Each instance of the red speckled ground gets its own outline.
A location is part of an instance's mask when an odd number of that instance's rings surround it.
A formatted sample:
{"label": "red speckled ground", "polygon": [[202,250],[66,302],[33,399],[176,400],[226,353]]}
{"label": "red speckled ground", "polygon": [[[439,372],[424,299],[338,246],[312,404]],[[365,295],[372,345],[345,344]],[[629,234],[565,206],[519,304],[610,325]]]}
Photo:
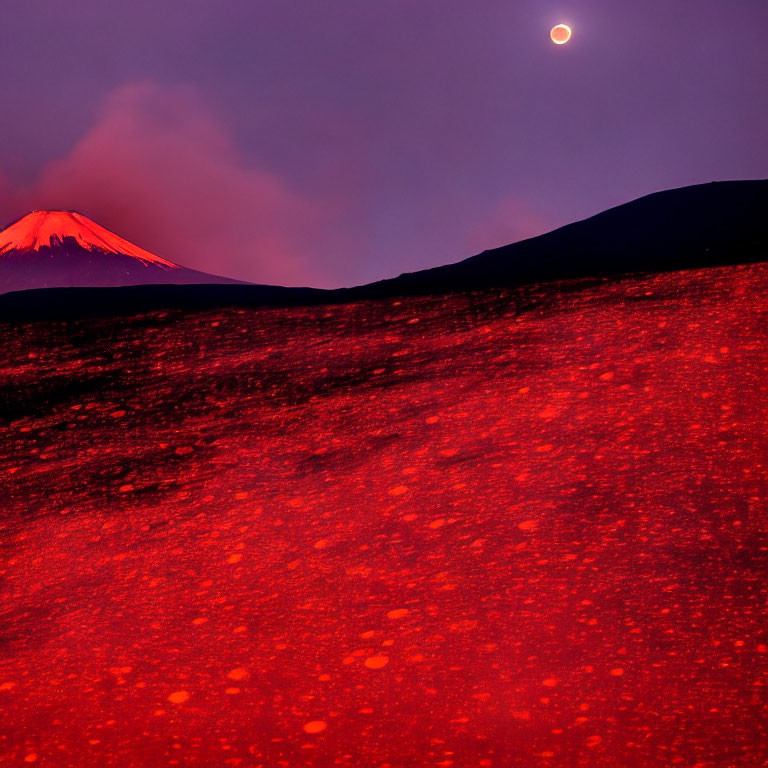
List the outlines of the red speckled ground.
{"label": "red speckled ground", "polygon": [[663,275],[559,293],[553,287],[492,296],[404,300],[326,308],[220,312],[0,328],[0,470],[4,488],[0,534],[0,764],[75,767],[437,766],[661,768],[757,768],[768,764],[768,541],[766,412],[768,408],[768,265]]}

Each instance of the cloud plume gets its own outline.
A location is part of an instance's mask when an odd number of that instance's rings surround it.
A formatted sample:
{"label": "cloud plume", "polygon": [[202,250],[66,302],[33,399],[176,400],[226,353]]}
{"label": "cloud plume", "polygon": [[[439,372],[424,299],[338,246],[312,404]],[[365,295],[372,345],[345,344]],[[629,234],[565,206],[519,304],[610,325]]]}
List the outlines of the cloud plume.
{"label": "cloud plume", "polygon": [[275,174],[247,163],[220,122],[208,110],[196,90],[185,86],[163,86],[149,81],[122,86],[108,95],[97,121],[65,157],[48,165],[32,189],[11,191],[0,177],[0,203],[5,211],[18,216],[33,208],[73,208],[159,255],[196,269],[258,282],[317,285],[329,282],[321,253],[343,250],[344,244],[338,240],[337,212],[326,202],[297,193]]}

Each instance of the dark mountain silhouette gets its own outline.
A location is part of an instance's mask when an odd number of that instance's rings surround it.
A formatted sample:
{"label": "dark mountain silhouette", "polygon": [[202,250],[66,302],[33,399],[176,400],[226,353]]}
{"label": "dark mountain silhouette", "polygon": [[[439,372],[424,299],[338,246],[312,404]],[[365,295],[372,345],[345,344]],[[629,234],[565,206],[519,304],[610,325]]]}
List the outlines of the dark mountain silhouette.
{"label": "dark mountain silhouette", "polygon": [[537,237],[487,251],[457,263],[412,273],[353,289],[349,293],[363,295],[423,294],[431,292],[480,289],[582,277],[611,275],[634,272],[651,272],[768,260],[768,180],[709,183],[655,193]]}
{"label": "dark mountain silhouette", "polygon": [[[96,315],[164,308],[200,309],[223,306],[280,306],[327,303],[411,295],[425,295],[507,287],[569,279],[674,270],[768,260],[768,180],[718,182],[655,193],[537,237],[484,252],[460,262],[355,287],[332,290],[241,284],[179,268],[184,274],[157,266],[154,279],[141,280],[152,285],[105,289],[73,288],[5,294],[0,300],[0,317]],[[0,232],[0,291],[10,290],[3,264],[10,254],[3,251]],[[195,279],[167,279],[188,273]],[[209,285],[201,282],[231,283],[227,285]],[[38,265],[32,270],[40,279]]]}

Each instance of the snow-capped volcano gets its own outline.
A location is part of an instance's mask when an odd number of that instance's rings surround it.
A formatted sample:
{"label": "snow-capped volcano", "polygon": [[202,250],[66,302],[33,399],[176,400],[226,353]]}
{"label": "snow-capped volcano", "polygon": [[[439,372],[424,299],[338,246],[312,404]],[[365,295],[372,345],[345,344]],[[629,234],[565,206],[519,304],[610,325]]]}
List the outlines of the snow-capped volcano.
{"label": "snow-capped volcano", "polygon": [[49,248],[62,246],[67,238],[72,238],[82,248],[88,251],[96,251],[133,256],[148,265],[153,264],[168,269],[177,269],[178,265],[157,256],[131,243],[106,229],[84,215],[71,211],[34,211],[23,217],[0,233],[0,255],[12,251],[38,251],[45,246]]}
{"label": "snow-capped volcano", "polygon": [[185,268],[143,249],[101,226],[84,215],[72,211],[47,210],[31,212],[0,232],[0,293],[44,287],[100,287],[151,284],[182,284],[237,283],[237,281]]}

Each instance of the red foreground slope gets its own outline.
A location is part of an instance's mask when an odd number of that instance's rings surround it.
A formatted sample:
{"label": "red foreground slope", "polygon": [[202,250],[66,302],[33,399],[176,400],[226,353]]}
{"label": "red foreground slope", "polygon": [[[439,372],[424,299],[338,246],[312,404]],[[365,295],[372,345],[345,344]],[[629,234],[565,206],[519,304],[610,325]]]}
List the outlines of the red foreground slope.
{"label": "red foreground slope", "polygon": [[768,265],[660,275],[558,293],[553,286],[507,293],[305,309],[162,314],[124,320],[30,325],[3,330],[0,465],[4,486],[0,667],[0,765],[105,766],[440,766],[660,768],[757,767],[768,763],[768,679],[766,454]]}

